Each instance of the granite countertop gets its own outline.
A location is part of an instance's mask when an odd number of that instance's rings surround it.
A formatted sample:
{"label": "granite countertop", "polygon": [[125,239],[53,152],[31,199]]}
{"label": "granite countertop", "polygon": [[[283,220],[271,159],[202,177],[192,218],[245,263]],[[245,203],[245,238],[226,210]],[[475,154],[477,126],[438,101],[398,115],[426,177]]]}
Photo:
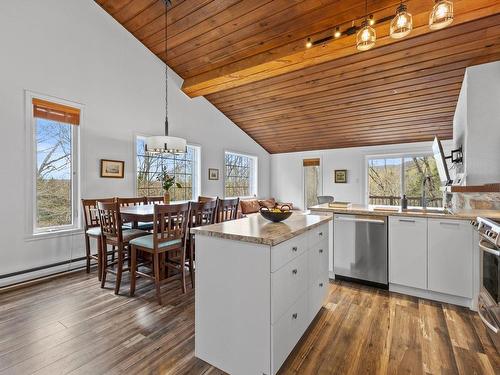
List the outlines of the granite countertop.
{"label": "granite countertop", "polygon": [[500,210],[479,210],[465,209],[452,212],[437,209],[421,210],[402,210],[397,208],[370,206],[354,204],[349,208],[330,208],[327,203],[309,207],[310,211],[315,213],[320,212],[325,212],[343,214],[375,215],[384,216],[403,216],[412,217],[435,218],[441,218],[463,220],[470,220],[475,219],[479,216],[495,219],[500,219]]}
{"label": "granite countertop", "polygon": [[259,214],[250,215],[244,218],[226,222],[194,228],[191,229],[191,233],[198,235],[203,235],[227,239],[274,246],[280,243],[303,233],[310,229],[332,220],[332,216],[318,215],[313,214],[308,215],[301,212],[294,212],[289,218],[279,223],[274,223],[265,219]]}

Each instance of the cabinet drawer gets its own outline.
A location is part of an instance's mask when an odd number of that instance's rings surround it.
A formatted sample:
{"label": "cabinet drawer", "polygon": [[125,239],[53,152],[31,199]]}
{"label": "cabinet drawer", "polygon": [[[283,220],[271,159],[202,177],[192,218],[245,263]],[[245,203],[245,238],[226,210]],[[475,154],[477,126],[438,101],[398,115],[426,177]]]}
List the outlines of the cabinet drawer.
{"label": "cabinet drawer", "polygon": [[309,297],[308,307],[309,309],[309,313],[308,322],[311,322],[315,317],[318,312],[324,304],[326,298],[328,294],[329,287],[329,283],[328,278],[323,278],[325,279],[320,279],[310,286],[308,293]]}
{"label": "cabinet drawer", "polygon": [[328,223],[319,226],[311,229],[307,232],[308,236],[308,243],[309,247],[310,247],[328,238],[328,234],[329,232],[328,227]]}
{"label": "cabinet drawer", "polygon": [[272,363],[272,373],[275,374],[279,369],[290,353],[308,326],[308,310],[307,306],[308,302],[308,298],[307,293],[303,293],[300,297],[285,313],[276,323],[271,326]]}
{"label": "cabinet drawer", "polygon": [[304,252],[307,248],[307,232],[288,240],[283,242],[271,248],[271,272],[275,272],[291,260]]}
{"label": "cabinet drawer", "polygon": [[272,323],[276,322],[307,288],[307,253],[303,253],[288,263],[276,272],[271,274],[271,311]]}
{"label": "cabinet drawer", "polygon": [[468,298],[472,298],[473,250],[478,251],[472,246],[473,240],[473,231],[468,222],[459,220],[429,219],[428,224],[428,288],[433,291]]}
{"label": "cabinet drawer", "polygon": [[318,281],[318,280],[328,278],[328,240],[326,239],[309,248],[308,254],[308,285],[310,286]]}

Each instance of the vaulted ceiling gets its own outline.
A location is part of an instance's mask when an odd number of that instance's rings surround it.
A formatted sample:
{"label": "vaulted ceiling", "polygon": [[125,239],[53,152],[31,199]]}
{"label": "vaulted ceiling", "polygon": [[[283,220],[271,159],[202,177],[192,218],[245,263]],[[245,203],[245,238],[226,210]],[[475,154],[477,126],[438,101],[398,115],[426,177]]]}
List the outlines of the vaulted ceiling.
{"label": "vaulted ceiling", "polygon": [[390,18],[399,4],[399,0],[368,0],[368,12],[374,16],[377,35],[376,47],[366,52],[358,52],[355,47],[355,35],[346,35],[308,49],[304,45],[307,37],[318,40],[329,36],[338,24],[343,31],[351,26],[353,19],[358,26],[364,14],[364,0],[173,0],[167,15],[167,40],[165,34],[165,0],[95,0],[111,15],[184,79],[183,91],[191,97],[203,95],[244,131],[271,153],[412,142],[430,140],[436,135],[444,139],[452,138],[452,121],[466,66],[500,60],[500,0],[454,0],[455,19],[452,25],[439,31],[431,31],[428,26],[428,19],[434,0],[405,0],[413,17],[414,29],[408,37],[397,41],[388,37]]}

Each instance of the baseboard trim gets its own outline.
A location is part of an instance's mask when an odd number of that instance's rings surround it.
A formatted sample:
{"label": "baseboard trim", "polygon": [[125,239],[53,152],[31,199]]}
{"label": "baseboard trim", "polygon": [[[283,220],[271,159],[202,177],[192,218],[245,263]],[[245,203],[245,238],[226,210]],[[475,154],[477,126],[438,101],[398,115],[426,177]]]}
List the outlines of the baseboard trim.
{"label": "baseboard trim", "polygon": [[473,299],[445,294],[437,292],[399,285],[390,283],[389,286],[389,291],[413,296],[420,298],[423,298],[440,302],[452,304],[469,308],[469,309],[474,310],[474,306]]}

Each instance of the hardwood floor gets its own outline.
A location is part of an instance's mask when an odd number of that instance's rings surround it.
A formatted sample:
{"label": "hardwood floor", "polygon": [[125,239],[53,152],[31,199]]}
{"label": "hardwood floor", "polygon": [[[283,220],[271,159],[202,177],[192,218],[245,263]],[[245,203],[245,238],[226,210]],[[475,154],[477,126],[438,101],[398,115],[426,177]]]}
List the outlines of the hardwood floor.
{"label": "hardwood floor", "polygon": [[[93,272],[89,275],[79,272],[25,288],[0,294],[0,374],[211,374],[222,374],[219,370],[194,357],[194,291],[188,287],[188,293],[182,296],[178,282],[165,285],[162,290],[163,306],[157,305],[153,285],[143,280],[138,281],[136,298],[114,295],[112,289],[101,289]],[[500,374],[500,356],[494,348],[477,314],[465,309],[343,282],[333,282],[330,287],[328,302],[285,363],[280,374]],[[128,278],[123,281],[122,293],[128,292]]]}

